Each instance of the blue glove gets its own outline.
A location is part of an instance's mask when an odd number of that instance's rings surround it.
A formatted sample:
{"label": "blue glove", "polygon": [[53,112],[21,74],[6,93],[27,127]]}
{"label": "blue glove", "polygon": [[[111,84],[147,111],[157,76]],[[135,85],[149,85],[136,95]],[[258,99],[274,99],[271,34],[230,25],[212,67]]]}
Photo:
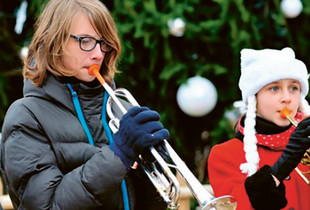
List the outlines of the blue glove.
{"label": "blue glove", "polygon": [[110,146],[111,150],[117,155],[118,155],[128,171],[133,164],[133,163],[138,160],[138,156],[152,146],[154,146],[169,137],[169,133],[167,129],[164,129],[162,124],[158,121],[160,117],[156,111],[153,111],[146,107],[131,107],[128,111],[120,120],[120,125],[119,129],[113,136],[114,141]]}
{"label": "blue glove", "polygon": [[272,169],[272,173],[276,176],[279,181],[283,181],[291,172],[291,171],[295,169],[301,160],[306,151],[310,146],[310,117],[309,117],[300,122],[299,124],[295,130],[292,134],[287,145],[285,149],[282,153],[280,158],[277,161],[271,168]]}

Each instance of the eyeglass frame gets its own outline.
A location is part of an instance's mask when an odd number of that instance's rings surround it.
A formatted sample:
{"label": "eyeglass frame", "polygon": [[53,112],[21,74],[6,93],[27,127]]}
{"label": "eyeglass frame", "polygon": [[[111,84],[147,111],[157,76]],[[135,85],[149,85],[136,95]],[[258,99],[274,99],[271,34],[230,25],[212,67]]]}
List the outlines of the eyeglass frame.
{"label": "eyeglass frame", "polygon": [[[96,46],[99,42],[100,46],[100,50],[105,53],[111,51],[112,47],[106,43],[102,38],[102,40],[98,40],[93,37],[87,36],[79,36],[71,34],[70,37],[73,38],[79,42],[79,46],[81,50],[88,52],[92,51]],[[86,38],[90,39],[95,40],[95,44],[94,45],[91,49],[87,50],[82,48],[82,40],[84,39]],[[105,51],[103,49],[102,51],[102,46],[103,46],[106,45],[109,49]]]}

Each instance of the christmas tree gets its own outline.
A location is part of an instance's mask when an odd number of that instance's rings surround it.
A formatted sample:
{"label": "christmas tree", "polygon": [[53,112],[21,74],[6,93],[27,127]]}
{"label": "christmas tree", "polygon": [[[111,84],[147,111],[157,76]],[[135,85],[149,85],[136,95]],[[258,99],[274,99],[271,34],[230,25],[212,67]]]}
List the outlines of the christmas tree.
{"label": "christmas tree", "polygon": [[[122,43],[122,54],[117,68],[122,72],[115,77],[117,87],[123,87],[129,90],[141,106],[147,106],[158,111],[161,115],[161,121],[171,134],[169,141],[174,148],[195,174],[199,176],[201,181],[206,181],[206,160],[209,148],[215,144],[226,140],[234,135],[233,127],[227,113],[233,113],[233,103],[241,99],[238,83],[240,72],[240,50],[244,48],[253,48],[257,49],[268,48],[281,49],[288,46],[294,49],[297,57],[309,67],[308,51],[310,43],[308,38],[310,30],[306,23],[309,22],[310,6],[308,1],[302,2],[302,10],[300,14],[292,18],[283,12],[280,0],[267,1],[263,0],[244,1],[240,0],[215,0],[209,1],[187,0],[116,0],[112,1],[103,1],[110,10],[116,22]],[[21,73],[22,68],[21,53],[30,42],[33,32],[33,26],[43,4],[41,0],[1,1],[0,6],[0,41],[1,45],[0,68],[0,125],[2,125],[6,110],[11,103],[22,96],[22,85],[23,81]],[[185,114],[178,105],[176,95],[179,87],[192,77],[197,75],[206,78],[213,83],[216,88],[218,96],[216,106],[206,115],[199,117],[195,117]],[[22,15],[26,16],[23,23]]]}

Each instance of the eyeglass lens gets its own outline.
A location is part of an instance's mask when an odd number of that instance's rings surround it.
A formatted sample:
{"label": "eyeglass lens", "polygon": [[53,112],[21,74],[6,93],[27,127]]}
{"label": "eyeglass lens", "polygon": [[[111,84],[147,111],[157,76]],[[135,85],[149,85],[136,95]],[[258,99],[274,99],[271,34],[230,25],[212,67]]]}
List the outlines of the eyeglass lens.
{"label": "eyeglass lens", "polygon": [[86,51],[90,51],[94,49],[97,43],[101,44],[100,45],[101,51],[106,52],[107,52],[111,50],[111,47],[103,40],[97,40],[91,37],[80,37],[79,42],[80,40],[80,45],[81,49]]}

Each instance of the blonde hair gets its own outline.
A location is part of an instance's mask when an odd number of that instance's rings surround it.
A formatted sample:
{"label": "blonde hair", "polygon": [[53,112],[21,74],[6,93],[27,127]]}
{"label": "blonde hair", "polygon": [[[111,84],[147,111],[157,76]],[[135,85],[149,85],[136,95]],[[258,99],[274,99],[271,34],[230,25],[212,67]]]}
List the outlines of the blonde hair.
{"label": "blonde hair", "polygon": [[104,78],[110,83],[114,77],[114,75],[117,71],[116,66],[116,62],[120,54],[121,48],[120,42],[114,21],[108,10],[104,4],[97,0],[50,0],[46,5],[43,11],[37,21],[35,27],[35,32],[29,47],[29,52],[27,57],[24,62],[23,77],[29,79],[37,86],[42,86],[47,74],[47,71],[57,76],[74,76],[78,73],[65,68],[61,60],[64,50],[62,46],[68,41],[70,35],[69,31],[75,18],[82,13],[86,15],[97,33],[102,36],[105,41],[112,47],[112,50],[106,53],[102,65],[103,72],[102,73]]}

